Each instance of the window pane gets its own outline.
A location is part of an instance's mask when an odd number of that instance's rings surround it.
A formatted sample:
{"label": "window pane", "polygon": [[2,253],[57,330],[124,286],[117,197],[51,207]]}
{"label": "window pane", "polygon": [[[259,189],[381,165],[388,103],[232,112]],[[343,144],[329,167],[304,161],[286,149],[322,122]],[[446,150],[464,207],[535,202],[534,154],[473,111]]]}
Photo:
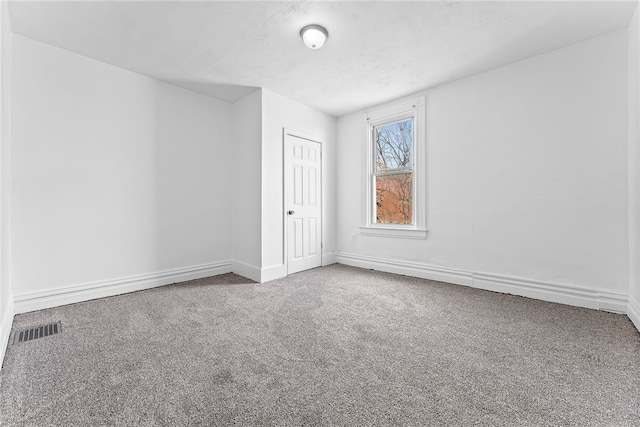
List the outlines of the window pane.
{"label": "window pane", "polygon": [[374,127],[374,133],[376,156],[376,162],[375,167],[377,173],[393,170],[408,170],[412,169],[413,128],[413,118],[410,118]]}
{"label": "window pane", "polygon": [[412,224],[412,173],[401,173],[381,176],[376,176],[376,222],[386,224]]}

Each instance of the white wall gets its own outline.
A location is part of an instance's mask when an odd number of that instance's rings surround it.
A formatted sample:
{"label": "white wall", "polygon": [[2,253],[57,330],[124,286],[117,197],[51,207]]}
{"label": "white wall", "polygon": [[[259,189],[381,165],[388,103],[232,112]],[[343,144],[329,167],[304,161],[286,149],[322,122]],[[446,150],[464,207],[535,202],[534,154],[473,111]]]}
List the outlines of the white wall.
{"label": "white wall", "polygon": [[261,196],[262,126],[262,90],[257,90],[233,104],[233,156],[229,163],[232,168],[233,183],[232,198],[230,202],[232,206],[233,252],[233,272],[260,282],[261,254]]}
{"label": "white wall", "polygon": [[640,7],[636,6],[633,18],[627,31],[628,41],[628,132],[629,168],[629,241],[630,263],[629,298],[628,314],[640,331],[640,137],[639,133],[640,107],[640,31],[639,27]]}
{"label": "white wall", "polygon": [[[629,275],[627,143],[627,32],[623,30],[425,91],[427,107],[427,240],[413,240],[360,236],[352,244],[351,233],[358,233],[361,217],[361,112],[342,117],[338,120],[338,236],[339,262],[404,272],[476,286],[573,304],[625,311]],[[397,260],[401,262],[385,264],[380,260]]]}
{"label": "white wall", "polygon": [[12,288],[18,310],[28,310],[84,298],[83,291],[90,288],[103,289],[108,295],[115,288],[125,290],[209,275],[231,269],[231,210],[228,202],[231,196],[231,106],[224,102],[188,91],[14,34],[12,118],[13,145],[12,254],[13,269]]}
{"label": "white wall", "polygon": [[323,168],[322,175],[323,197],[323,266],[335,262],[336,198],[336,175],[335,171],[336,157],[336,118],[265,89],[263,89],[263,145],[262,168],[262,266],[266,273],[266,279],[286,275],[284,255],[283,230],[284,201],[283,186],[283,128],[303,134],[323,142]]}
{"label": "white wall", "polygon": [[8,3],[3,1],[0,5],[0,134],[0,368],[3,361],[6,348],[10,335],[10,330],[12,325],[14,309],[10,283],[11,276],[10,263],[11,250],[10,245],[10,204],[11,148],[10,108],[11,90],[11,42],[12,36],[8,10]]}

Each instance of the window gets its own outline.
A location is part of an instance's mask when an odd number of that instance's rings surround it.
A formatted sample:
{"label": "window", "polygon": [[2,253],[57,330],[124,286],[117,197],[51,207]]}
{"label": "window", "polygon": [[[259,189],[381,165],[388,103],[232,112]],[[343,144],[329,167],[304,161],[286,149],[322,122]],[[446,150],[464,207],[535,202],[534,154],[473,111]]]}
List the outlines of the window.
{"label": "window", "polygon": [[370,112],[365,115],[363,129],[365,149],[365,167],[363,207],[363,223],[360,234],[366,235],[426,239],[424,200],[425,175],[424,146],[424,96],[386,108]]}
{"label": "window", "polygon": [[373,167],[375,199],[375,223],[382,224],[413,224],[413,193],[412,176],[414,167],[412,154],[413,148],[413,117],[408,117],[394,122],[381,124],[373,127],[373,139],[375,158]]}

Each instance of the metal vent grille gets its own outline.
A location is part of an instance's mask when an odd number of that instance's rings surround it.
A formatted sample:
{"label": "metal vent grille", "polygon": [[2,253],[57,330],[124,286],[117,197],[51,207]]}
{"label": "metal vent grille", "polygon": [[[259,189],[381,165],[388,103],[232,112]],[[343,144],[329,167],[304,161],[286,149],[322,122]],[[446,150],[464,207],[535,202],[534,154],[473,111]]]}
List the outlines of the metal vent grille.
{"label": "metal vent grille", "polygon": [[16,331],[14,335],[14,344],[30,341],[40,338],[61,333],[61,322],[57,322],[46,325],[39,326],[24,330]]}

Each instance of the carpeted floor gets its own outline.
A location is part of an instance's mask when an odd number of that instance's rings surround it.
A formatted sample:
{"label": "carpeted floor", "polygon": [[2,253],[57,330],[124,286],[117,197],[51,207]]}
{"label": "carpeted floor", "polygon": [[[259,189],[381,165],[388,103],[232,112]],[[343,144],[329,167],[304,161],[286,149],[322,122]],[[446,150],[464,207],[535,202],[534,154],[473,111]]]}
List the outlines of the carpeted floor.
{"label": "carpeted floor", "polygon": [[257,284],[231,274],[15,316],[14,330],[61,320],[62,334],[8,347],[0,379],[0,426],[180,425],[335,425],[640,426],[640,334],[624,316],[338,265],[302,272],[267,284]]}

